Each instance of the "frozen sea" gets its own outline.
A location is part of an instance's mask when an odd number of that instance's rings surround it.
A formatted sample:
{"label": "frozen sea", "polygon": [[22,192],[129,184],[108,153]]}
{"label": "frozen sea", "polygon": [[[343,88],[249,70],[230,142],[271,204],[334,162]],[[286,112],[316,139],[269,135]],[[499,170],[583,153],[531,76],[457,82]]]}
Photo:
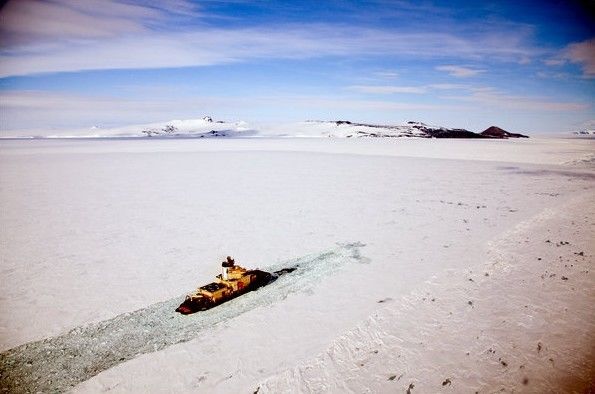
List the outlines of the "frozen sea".
{"label": "frozen sea", "polygon": [[[0,339],[3,387],[24,391],[51,390],[138,392],[253,392],[260,387],[274,391],[350,391],[373,386],[373,373],[358,374],[343,363],[330,384],[317,385],[330,368],[328,361],[317,363],[334,347],[387,307],[402,312],[402,306],[433,282],[454,272],[468,272],[487,264],[496,243],[504,251],[510,231],[548,212],[558,212],[573,201],[575,213],[593,205],[595,143],[591,140],[557,139],[495,140],[359,139],[252,139],[170,140],[60,140],[0,141]],[[182,318],[166,307],[217,273],[219,261],[230,254],[243,266],[271,269],[301,262],[304,272],[274,287],[250,294],[249,300],[221,305],[213,318],[199,314]],[[61,346],[59,359],[69,378],[48,379],[41,364],[51,362],[38,351],[42,345]],[[135,316],[178,321],[155,336],[151,324],[135,325]],[[574,237],[592,237],[593,221],[587,221]],[[100,346],[81,347],[89,339],[102,329]],[[118,328],[135,340],[117,342],[111,339]],[[148,337],[163,342],[150,349],[139,345]],[[586,295],[594,302],[593,282],[587,274]],[[343,386],[335,383],[348,376],[361,385]],[[315,382],[308,381],[301,369],[314,370]],[[416,315],[414,307],[410,319],[428,319],[430,312]],[[588,263],[593,261],[589,250],[580,250]],[[452,329],[443,336],[463,340]],[[112,353],[109,364],[98,355]],[[391,391],[391,387],[377,386],[374,391]],[[411,362],[427,363],[427,358],[419,357]],[[399,327],[399,318],[389,323]],[[588,328],[595,323],[587,316]]]}

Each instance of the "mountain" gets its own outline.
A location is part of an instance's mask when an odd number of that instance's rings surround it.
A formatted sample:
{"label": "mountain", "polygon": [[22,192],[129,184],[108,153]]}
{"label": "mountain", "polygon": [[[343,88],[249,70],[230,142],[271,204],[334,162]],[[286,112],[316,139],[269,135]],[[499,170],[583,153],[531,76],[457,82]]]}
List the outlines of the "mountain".
{"label": "mountain", "polygon": [[411,121],[398,125],[385,125],[353,122],[345,120],[328,121],[314,120],[301,122],[285,123],[278,122],[265,124],[251,125],[242,121],[237,122],[215,121],[210,115],[197,119],[177,120],[112,128],[102,128],[94,125],[91,129],[72,131],[68,134],[64,134],[42,137],[20,137],[24,138],[165,138],[215,138],[224,137],[231,138],[258,137],[305,138],[454,138],[500,138],[527,137],[522,135],[510,133],[494,126],[489,128],[480,134],[463,129],[429,125],[421,122]]}
{"label": "mountain", "polygon": [[382,138],[408,137],[429,138],[496,138],[489,135],[483,135],[463,129],[428,125],[421,122],[409,121],[401,125],[380,125],[361,123],[340,120],[338,121],[310,121],[304,122],[304,129],[310,129],[321,136],[345,138],[359,138],[363,137]]}
{"label": "mountain", "polygon": [[583,136],[595,136],[595,130],[582,130],[578,131],[574,131],[573,134]]}
{"label": "mountain", "polygon": [[499,138],[497,139],[528,137],[523,135],[511,133],[494,126],[490,127],[480,134],[464,129],[429,125],[421,122],[411,121],[398,125],[384,125],[353,122],[345,120],[327,121],[315,120],[293,123],[280,123],[262,124],[256,127],[251,127],[245,122],[234,122],[214,121],[209,115],[199,119],[179,120],[142,126],[133,126],[112,130],[112,136],[140,136],[164,138],[173,137],[198,138],[227,137],[301,137],[318,138],[322,137],[341,138],[406,138],[410,137],[423,138]]}
{"label": "mountain", "polygon": [[512,133],[511,133],[500,128],[496,126],[491,126],[479,134],[491,138],[505,139],[510,138],[530,138],[527,136],[522,134]]}
{"label": "mountain", "polygon": [[294,126],[296,129],[293,134],[298,136],[319,137],[348,138],[363,138],[361,137],[376,138],[411,137],[419,137],[426,138],[429,136],[419,127],[424,123],[410,122],[404,125],[382,125],[359,123],[344,120],[332,121],[317,121],[308,121],[299,123]]}
{"label": "mountain", "polygon": [[145,125],[128,126],[126,127],[107,130],[102,136],[117,137],[146,137],[169,138],[175,137],[196,138],[225,137],[229,137],[248,136],[257,133],[248,127],[247,122],[234,122],[230,123],[222,121],[215,121],[209,116],[205,116],[199,119],[175,120],[167,122],[156,123]]}

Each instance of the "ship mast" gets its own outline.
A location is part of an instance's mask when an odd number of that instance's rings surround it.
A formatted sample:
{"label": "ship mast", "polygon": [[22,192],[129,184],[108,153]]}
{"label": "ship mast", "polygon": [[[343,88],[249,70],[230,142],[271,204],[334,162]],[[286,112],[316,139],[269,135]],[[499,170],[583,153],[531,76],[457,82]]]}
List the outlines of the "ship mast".
{"label": "ship mast", "polygon": [[233,267],[235,263],[234,259],[230,256],[227,256],[226,261],[223,261],[222,264],[222,279],[224,280],[228,280],[228,274],[229,268]]}

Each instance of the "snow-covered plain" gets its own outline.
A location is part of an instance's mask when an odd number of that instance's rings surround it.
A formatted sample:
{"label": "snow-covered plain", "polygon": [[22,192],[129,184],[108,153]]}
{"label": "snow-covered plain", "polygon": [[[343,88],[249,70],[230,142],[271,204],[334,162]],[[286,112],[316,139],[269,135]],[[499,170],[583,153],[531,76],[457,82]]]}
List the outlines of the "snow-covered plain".
{"label": "snow-covered plain", "polygon": [[[567,378],[577,387],[587,387],[593,367],[575,360],[592,360],[594,283],[588,266],[593,263],[593,225],[594,141],[537,139],[517,141],[429,140],[265,139],[185,140],[1,141],[0,146],[0,176],[1,230],[0,344],[2,352],[2,387],[32,391],[65,390],[77,384],[75,391],[193,392],[316,391],[404,391],[413,383],[412,392],[498,390],[500,382],[506,390],[561,391],[567,388],[529,354],[541,342],[553,366],[568,365]],[[201,326],[201,314],[182,317],[171,312],[171,318],[196,327],[196,334],[147,350],[115,346],[108,331],[97,344],[71,354],[73,338],[92,322],[106,328],[122,313],[152,311],[159,302],[173,302],[218,272],[218,261],[230,253],[243,265],[265,269],[291,264],[293,260],[317,262],[289,291],[273,287],[217,308],[225,315]],[[39,350],[43,344],[20,345],[43,339],[63,345],[61,363],[70,374],[68,380],[35,379],[48,361]],[[487,350],[517,350],[495,373],[485,365]],[[563,308],[577,317],[555,327],[537,323]],[[563,250],[578,268],[537,266],[536,257],[558,264]],[[355,242],[358,257],[334,261],[329,255]],[[126,351],[120,363],[104,364],[97,350],[103,346],[105,354]],[[150,325],[130,325],[130,337],[151,335]],[[557,277],[556,287],[544,287],[541,276],[546,269]],[[23,364],[7,366],[13,354],[34,355]],[[559,340],[546,341],[548,335],[576,337],[569,348]],[[568,241],[561,249],[542,240],[549,229],[553,243]],[[377,361],[369,362],[356,353],[367,348]],[[505,270],[492,265],[512,253]],[[518,370],[522,366],[530,369],[527,385]],[[525,249],[517,245],[532,236]],[[169,318],[165,307],[159,318]]]}

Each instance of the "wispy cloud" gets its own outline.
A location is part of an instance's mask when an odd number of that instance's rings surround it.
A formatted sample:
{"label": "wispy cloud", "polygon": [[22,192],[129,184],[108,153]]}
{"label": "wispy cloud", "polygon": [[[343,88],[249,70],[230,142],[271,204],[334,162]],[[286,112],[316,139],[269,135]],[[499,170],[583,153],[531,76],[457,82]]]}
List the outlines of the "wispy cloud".
{"label": "wispy cloud", "polygon": [[453,65],[444,65],[435,67],[436,70],[446,72],[450,75],[459,78],[463,78],[475,76],[481,73],[485,72],[485,70],[463,66]]}
{"label": "wispy cloud", "polygon": [[578,64],[582,70],[583,77],[590,79],[595,78],[595,38],[579,42],[569,44],[554,56],[543,61],[546,66],[554,67],[558,67],[566,65],[570,63]]}
{"label": "wispy cloud", "polygon": [[[504,93],[494,88],[468,88],[465,95],[442,97],[442,99],[451,99],[450,103],[415,103],[408,101],[354,99],[338,95],[263,95],[247,98],[211,95],[178,97],[171,94],[172,89],[164,88],[166,93],[151,95],[142,99],[36,91],[0,91],[1,135],[41,135],[77,132],[77,134],[93,133],[90,127],[94,125],[109,127],[165,121],[173,119],[189,119],[207,115],[226,120],[262,121],[259,111],[263,108],[272,109],[279,117],[269,117],[265,120],[296,121],[310,118],[333,119],[369,119],[376,122],[386,118],[389,123],[397,119],[416,119],[461,127],[460,114],[491,114],[495,108],[504,109],[510,114],[521,110],[540,118],[545,113],[567,112],[575,120],[577,112],[590,108],[588,103],[550,101],[545,98],[518,96]],[[502,115],[492,116],[492,123],[502,121]],[[443,120],[447,114],[453,115],[448,121]],[[488,118],[480,116],[483,124]],[[593,115],[583,112],[587,117]]]}
{"label": "wispy cloud", "polygon": [[218,118],[237,120],[263,120],[254,117],[262,107],[278,109],[282,119],[304,120],[309,116],[340,116],[345,113],[353,114],[359,113],[449,109],[449,106],[423,103],[415,103],[385,100],[350,99],[341,96],[327,95],[304,96],[304,95],[271,96],[231,97],[214,95],[177,97],[165,94],[155,94],[149,98],[137,99],[106,96],[70,94],[57,92],[33,91],[0,91],[0,115],[2,119],[0,126],[0,133],[4,135],[23,135],[22,130],[35,130],[35,133],[44,134],[49,130],[62,132],[79,131],[89,131],[91,126],[97,125],[109,127],[169,120],[195,118],[208,114]]}
{"label": "wispy cloud", "polygon": [[37,129],[44,130],[60,128],[88,127],[99,124],[120,124],[161,120],[183,115],[192,108],[198,110],[209,104],[209,100],[194,100],[190,103],[159,96],[154,99],[130,99],[108,96],[86,95],[57,92],[35,91],[10,91],[0,91],[0,112],[2,120],[0,127],[3,132],[13,129]]}
{"label": "wispy cloud", "polygon": [[453,90],[466,89],[469,87],[466,85],[461,84],[443,83],[439,83],[437,84],[433,84],[427,85],[428,87],[432,89],[443,90]]}
{"label": "wispy cloud", "polygon": [[[586,110],[591,107],[589,103],[556,101],[548,98],[516,95],[507,93],[493,87],[487,86],[476,86],[460,84],[430,84],[418,86],[363,85],[348,86],[349,89],[364,93],[375,94],[431,94],[442,99],[451,100],[462,102],[468,102],[470,106],[479,106],[512,110],[527,110],[540,112],[545,111],[569,111],[573,112]],[[447,91],[458,92],[458,95],[440,95]]]}
{"label": "wispy cloud", "polygon": [[548,66],[560,66],[565,64],[568,62],[564,59],[560,58],[551,58],[543,61],[544,64]]}
{"label": "wispy cloud", "polygon": [[583,76],[590,78],[595,78],[595,38],[586,41],[570,44],[565,51],[565,56],[570,62],[582,65],[581,66],[583,71]]}
{"label": "wispy cloud", "polygon": [[536,73],[536,76],[543,79],[560,80],[568,80],[574,78],[576,78],[576,76],[566,72],[556,72],[544,71],[540,71]]}
{"label": "wispy cloud", "polygon": [[396,86],[386,85],[382,86],[378,85],[355,85],[348,87],[349,89],[364,93],[379,94],[421,94],[426,92],[428,90],[424,87],[408,86]]}
{"label": "wispy cloud", "polygon": [[370,94],[423,94],[431,92],[433,90],[438,90],[442,91],[449,90],[464,90],[469,89],[469,85],[444,83],[438,83],[436,84],[431,84],[416,86],[405,86],[383,85],[356,85],[348,86],[347,89]]}
{"label": "wispy cloud", "polygon": [[398,78],[400,74],[398,72],[394,71],[380,71],[372,73],[374,76],[383,79],[394,79]]}
{"label": "wispy cloud", "polygon": [[555,111],[559,112],[574,111],[584,111],[590,109],[591,105],[587,103],[555,101],[542,97],[536,97],[508,94],[491,87],[479,87],[477,88],[470,88],[470,94],[461,96],[448,96],[444,98],[469,102],[485,106],[487,105],[493,108],[497,108],[511,110],[526,110],[544,112],[548,112]]}
{"label": "wispy cloud", "polygon": [[0,43],[2,47],[15,49],[24,45],[31,45],[35,46],[62,41],[105,39],[116,37],[126,34],[143,34],[150,31],[151,26],[166,23],[178,16],[182,15],[195,17],[199,15],[196,6],[187,0],[173,0],[166,2],[147,1],[143,2],[127,2],[115,0],[88,0],[77,2],[62,0],[45,1],[41,0],[19,0],[8,2],[0,12]]}
{"label": "wispy cloud", "polygon": [[[44,72],[75,71],[101,69],[158,68],[215,65],[264,58],[293,59],[364,54],[426,57],[456,55],[467,57],[511,54],[504,48],[492,48],[487,50],[479,43],[463,43],[458,38],[444,34],[430,33],[414,34],[316,25],[312,26],[287,26],[280,28],[248,28],[231,30],[219,29],[204,29],[198,32],[182,33],[154,33],[146,35],[117,37],[112,39],[57,46],[53,44],[35,49],[14,49],[0,57],[0,76],[21,75]],[[456,76],[472,76],[482,71],[454,66],[446,66],[445,70]]]}
{"label": "wispy cloud", "polygon": [[518,61],[518,64],[522,65],[526,65],[531,63],[532,61],[530,57],[528,56],[521,56]]}
{"label": "wispy cloud", "polygon": [[[89,0],[84,2],[27,0],[10,2],[1,12],[1,24],[0,77],[38,73],[109,69],[164,68],[213,65],[264,59],[301,59],[334,56],[350,56],[361,55],[432,59],[437,58],[494,59],[516,62],[539,51],[529,44],[528,35],[523,31],[484,31],[480,32],[440,30],[425,32],[403,28],[374,28],[325,23],[311,24],[304,23],[225,28],[208,24],[194,4],[184,0],[172,2],[140,2],[109,0]],[[480,70],[456,66],[444,66],[451,69],[443,69],[455,76],[468,76],[477,74]],[[192,23],[176,23],[187,16]]]}

